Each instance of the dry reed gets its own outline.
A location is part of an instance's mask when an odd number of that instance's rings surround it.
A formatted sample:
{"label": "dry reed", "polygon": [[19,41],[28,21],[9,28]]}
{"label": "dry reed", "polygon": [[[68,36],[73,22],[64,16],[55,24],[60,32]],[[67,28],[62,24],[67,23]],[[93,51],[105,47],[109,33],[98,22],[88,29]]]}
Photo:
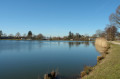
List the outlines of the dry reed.
{"label": "dry reed", "polygon": [[99,45],[98,46],[107,48],[108,46],[107,40],[105,38],[101,37],[97,38],[96,37],[95,44],[95,45]]}

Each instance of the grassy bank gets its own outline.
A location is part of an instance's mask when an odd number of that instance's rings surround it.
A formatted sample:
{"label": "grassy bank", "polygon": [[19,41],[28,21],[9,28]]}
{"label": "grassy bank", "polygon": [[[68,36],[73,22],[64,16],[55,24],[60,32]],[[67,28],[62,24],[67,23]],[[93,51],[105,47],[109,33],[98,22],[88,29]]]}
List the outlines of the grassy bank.
{"label": "grassy bank", "polygon": [[111,45],[110,53],[104,58],[106,59],[104,59],[94,67],[92,72],[88,75],[82,78],[83,79],[120,79],[120,45],[116,45],[112,44]]}

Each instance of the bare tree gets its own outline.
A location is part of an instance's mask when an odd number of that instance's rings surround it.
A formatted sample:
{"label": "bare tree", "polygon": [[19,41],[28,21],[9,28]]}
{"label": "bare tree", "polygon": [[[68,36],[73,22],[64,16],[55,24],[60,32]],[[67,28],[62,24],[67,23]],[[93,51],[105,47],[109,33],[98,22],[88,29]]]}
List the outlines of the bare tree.
{"label": "bare tree", "polygon": [[45,37],[41,34],[38,34],[37,37],[37,39],[41,40]]}
{"label": "bare tree", "polygon": [[104,32],[102,30],[98,29],[97,31],[96,29],[96,36],[98,37],[102,37]]}
{"label": "bare tree", "polygon": [[5,33],[4,32],[3,37],[7,37],[7,34]]}
{"label": "bare tree", "polygon": [[106,37],[106,35],[105,31],[103,31],[100,36],[102,37]]}
{"label": "bare tree", "polygon": [[21,35],[18,31],[16,34],[17,39],[18,37],[19,39]]}
{"label": "bare tree", "polygon": [[120,4],[116,10],[116,13],[112,13],[109,18],[111,25],[113,25],[120,28]]}
{"label": "bare tree", "polygon": [[74,36],[75,41],[76,40],[80,40],[81,35],[78,33],[77,32]]}
{"label": "bare tree", "polygon": [[115,40],[115,39],[117,32],[117,28],[114,26],[109,25],[109,26],[105,28],[105,29],[107,40],[111,41]]}
{"label": "bare tree", "polygon": [[98,36],[95,34],[93,34],[92,37],[95,38]]}
{"label": "bare tree", "polygon": [[28,36],[24,33],[23,36],[24,37]]}
{"label": "bare tree", "polygon": [[7,35],[10,37],[14,37],[14,35],[12,34]]}

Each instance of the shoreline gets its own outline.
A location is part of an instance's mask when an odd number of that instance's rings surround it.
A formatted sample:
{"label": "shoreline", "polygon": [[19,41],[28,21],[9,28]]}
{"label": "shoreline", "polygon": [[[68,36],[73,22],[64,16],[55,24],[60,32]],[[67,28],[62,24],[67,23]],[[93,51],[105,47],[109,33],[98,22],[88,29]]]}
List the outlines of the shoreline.
{"label": "shoreline", "polygon": [[120,67],[120,58],[116,58],[120,56],[120,52],[119,54],[120,50],[120,48],[119,50],[120,45],[115,44],[111,43],[110,42],[111,48],[110,47],[109,52],[104,59],[101,60],[100,63],[99,63],[94,66],[93,65],[93,70],[87,75],[86,75],[83,77],[79,79],[116,79],[120,78],[119,73],[120,75],[120,69],[119,71]]}
{"label": "shoreline", "polygon": [[28,41],[66,41],[79,42],[96,42],[94,41],[90,40],[92,41],[79,40],[30,40],[24,39],[26,40],[20,39],[0,39],[1,40],[15,40]]}

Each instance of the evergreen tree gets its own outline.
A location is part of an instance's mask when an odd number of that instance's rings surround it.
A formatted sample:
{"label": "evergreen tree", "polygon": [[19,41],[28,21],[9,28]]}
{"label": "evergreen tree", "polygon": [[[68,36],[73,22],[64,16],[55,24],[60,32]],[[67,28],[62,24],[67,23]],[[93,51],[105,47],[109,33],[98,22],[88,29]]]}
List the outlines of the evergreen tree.
{"label": "evergreen tree", "polygon": [[29,31],[28,34],[28,38],[31,39],[32,37],[32,31]]}

